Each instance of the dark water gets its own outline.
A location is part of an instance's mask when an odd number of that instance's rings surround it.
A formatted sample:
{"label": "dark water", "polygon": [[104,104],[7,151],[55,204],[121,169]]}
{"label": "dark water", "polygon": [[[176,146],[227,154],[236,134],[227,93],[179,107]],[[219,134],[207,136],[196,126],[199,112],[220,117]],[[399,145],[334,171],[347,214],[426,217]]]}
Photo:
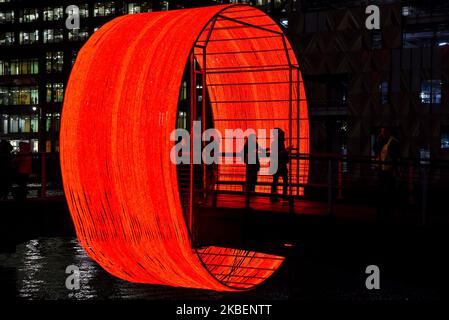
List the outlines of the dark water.
{"label": "dark water", "polygon": [[[45,300],[64,299],[79,299],[84,300],[99,299],[200,300],[245,299],[250,300],[297,300],[322,299],[359,301],[370,300],[431,300],[441,298],[441,292],[430,283],[425,282],[417,283],[407,275],[395,274],[391,272],[383,272],[381,280],[381,290],[367,290],[365,286],[365,259],[357,259],[343,263],[344,259],[307,257],[300,250],[285,263],[275,275],[255,290],[241,293],[219,293],[210,291],[131,283],[116,278],[106,272],[87,256],[75,238],[54,237],[34,239],[18,245],[14,254],[0,254],[0,279],[3,284],[2,287],[12,289],[11,295],[21,299]],[[78,266],[80,271],[80,289],[72,291],[66,288],[66,268],[70,265]],[[374,256],[367,260],[380,260]]]}
{"label": "dark water", "polygon": [[[17,297],[24,299],[123,299],[220,299],[233,296],[232,294],[201,290],[195,290],[126,282],[107,273],[89,257],[85,253],[76,240],[72,238],[38,238],[17,246],[17,253],[7,256],[3,254],[1,258],[3,267],[11,269],[15,268],[15,284]],[[72,291],[66,288],[66,278],[70,275],[65,273],[66,267],[70,265],[74,265],[80,268],[80,289]],[[273,292],[265,297],[273,299],[279,299],[286,298],[277,292]],[[260,293],[252,294],[245,293],[246,297],[260,297]]]}

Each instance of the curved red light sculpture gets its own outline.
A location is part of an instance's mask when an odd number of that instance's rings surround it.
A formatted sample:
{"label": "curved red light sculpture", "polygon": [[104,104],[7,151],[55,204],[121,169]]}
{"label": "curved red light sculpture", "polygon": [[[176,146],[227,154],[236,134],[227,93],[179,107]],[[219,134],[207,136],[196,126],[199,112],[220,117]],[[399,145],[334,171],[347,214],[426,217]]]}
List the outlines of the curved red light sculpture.
{"label": "curved red light sculpture", "polygon": [[[175,128],[180,87],[185,66],[195,44],[207,43],[207,84],[216,128],[282,128],[293,136],[296,131],[300,134],[299,152],[308,152],[309,142],[307,106],[304,98],[299,106],[294,105],[292,117],[300,117],[300,128],[289,128],[289,104],[286,94],[295,101],[298,93],[305,97],[303,86],[296,87],[301,74],[273,67],[273,72],[253,72],[255,67],[283,65],[290,59],[291,64],[297,66],[296,58],[278,26],[264,13],[253,7],[238,5],[230,5],[122,16],[111,21],[95,32],[80,51],[67,85],[62,116],[60,144],[64,189],[80,243],[88,254],[110,273],[127,281],[226,291],[244,290],[254,287],[270,276],[282,264],[282,257],[228,248],[210,247],[193,250],[181,205],[176,168],[170,161],[170,151],[173,145],[169,138]],[[248,72],[220,73],[220,68],[230,68],[246,66]],[[307,163],[303,163],[301,180],[307,180]],[[232,19],[239,20],[261,28],[248,28]],[[290,91],[289,79],[297,82]],[[267,37],[272,29],[277,37]],[[204,61],[198,59],[203,68]],[[244,119],[257,119],[248,122]]]}

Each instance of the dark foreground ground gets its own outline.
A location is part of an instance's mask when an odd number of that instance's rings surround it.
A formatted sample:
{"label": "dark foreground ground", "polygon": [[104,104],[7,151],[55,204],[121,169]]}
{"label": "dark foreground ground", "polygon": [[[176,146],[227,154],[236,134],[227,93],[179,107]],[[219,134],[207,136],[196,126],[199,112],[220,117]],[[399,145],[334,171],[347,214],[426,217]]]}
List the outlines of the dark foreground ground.
{"label": "dark foreground ground", "polygon": [[[19,206],[11,202],[0,203],[2,222],[1,229],[0,278],[3,298],[22,299],[124,299],[179,300],[301,300],[372,301],[415,301],[448,299],[449,269],[448,257],[449,236],[447,225],[422,226],[393,224],[381,225],[372,222],[318,218],[311,219],[305,218],[290,221],[289,241],[293,246],[286,249],[288,259],[275,275],[255,290],[241,293],[224,293],[132,283],[125,282],[108,274],[86,255],[76,240],[65,202],[61,199],[47,200],[31,200]],[[69,264],[79,266],[81,274],[80,289],[76,291],[69,291],[65,285],[67,275],[64,271]],[[368,290],[365,286],[365,267],[375,264],[380,268],[380,290]],[[280,228],[274,223],[273,228]]]}

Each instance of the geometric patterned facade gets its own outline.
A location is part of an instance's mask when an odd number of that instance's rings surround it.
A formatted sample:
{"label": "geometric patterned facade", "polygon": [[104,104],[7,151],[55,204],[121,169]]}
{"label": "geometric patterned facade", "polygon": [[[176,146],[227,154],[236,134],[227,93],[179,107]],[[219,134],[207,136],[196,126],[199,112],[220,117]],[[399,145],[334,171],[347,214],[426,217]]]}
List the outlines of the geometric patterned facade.
{"label": "geometric patterned facade", "polygon": [[[330,134],[326,129],[325,119],[342,119],[346,124],[343,141],[336,141],[346,147],[348,155],[361,156],[371,156],[372,137],[381,126],[391,127],[401,142],[401,156],[407,158],[419,158],[421,148],[428,150],[432,159],[449,159],[449,150],[441,148],[441,136],[449,126],[449,45],[443,45],[437,41],[430,44],[406,44],[407,37],[425,29],[434,32],[434,37],[442,42],[449,33],[448,20],[443,11],[433,12],[430,20],[425,14],[420,16],[404,16],[404,8],[399,3],[380,6],[381,29],[377,31],[369,30],[365,27],[365,6],[339,9],[314,11],[303,8],[294,12],[289,21],[289,38],[297,52],[300,68],[304,76],[306,88],[310,102],[311,128],[311,150],[317,152],[324,152],[324,138]],[[441,81],[441,100],[439,104],[421,104],[420,94],[423,81],[435,79]],[[333,79],[343,82],[344,101],[335,101],[329,95],[329,83],[326,79]],[[379,87],[384,82],[388,83],[386,102],[382,104]],[[320,84],[320,79],[324,81],[325,85]]]}

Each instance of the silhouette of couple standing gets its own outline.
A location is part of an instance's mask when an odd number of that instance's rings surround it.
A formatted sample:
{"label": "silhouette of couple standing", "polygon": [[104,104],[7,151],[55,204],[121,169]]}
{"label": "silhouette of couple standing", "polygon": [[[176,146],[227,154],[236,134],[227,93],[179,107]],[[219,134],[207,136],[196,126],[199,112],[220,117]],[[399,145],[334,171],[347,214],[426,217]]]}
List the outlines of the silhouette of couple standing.
{"label": "silhouette of couple standing", "polygon": [[269,152],[271,150],[278,150],[277,155],[273,152],[269,154],[270,158],[270,161],[277,161],[277,171],[273,173],[273,178],[271,186],[271,193],[270,200],[273,202],[279,201],[277,190],[277,185],[280,177],[282,178],[283,186],[283,195],[287,195],[288,187],[288,169],[287,165],[289,161],[289,156],[291,148],[285,148],[285,134],[282,129],[276,128],[277,130],[273,138],[274,138],[271,144],[271,148],[263,149],[257,142],[256,134],[250,134],[245,143],[243,151],[243,160],[246,165],[246,176],[245,191],[247,195],[247,199],[249,202],[249,196],[254,192],[257,184],[257,179],[260,168],[260,162],[259,157],[262,152]]}

